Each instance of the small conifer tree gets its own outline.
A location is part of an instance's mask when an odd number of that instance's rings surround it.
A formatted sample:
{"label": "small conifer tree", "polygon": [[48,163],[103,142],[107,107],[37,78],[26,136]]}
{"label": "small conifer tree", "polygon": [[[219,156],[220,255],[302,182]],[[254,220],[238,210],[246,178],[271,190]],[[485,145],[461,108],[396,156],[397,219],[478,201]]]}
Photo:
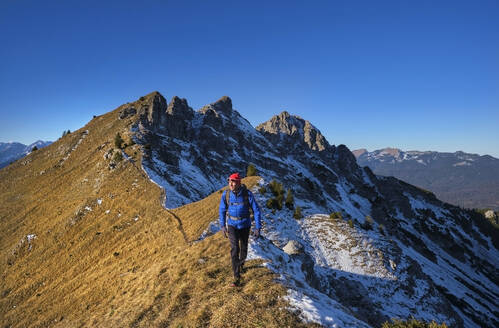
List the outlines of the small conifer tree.
{"label": "small conifer tree", "polygon": [[32,148],[32,152],[39,150],[38,149],[38,148],[39,147],[35,146]]}
{"label": "small conifer tree", "polygon": [[342,213],[338,211],[336,212],[334,212],[330,213],[330,218],[335,220],[338,219],[342,219]]}
{"label": "small conifer tree", "polygon": [[120,149],[122,148],[122,145],[124,141],[121,136],[119,132],[118,132],[115,137],[115,146]]}
{"label": "small conifer tree", "polygon": [[373,226],[374,221],[371,216],[367,215],[365,218],[365,224],[364,222],[363,228],[367,230],[371,230]]}
{"label": "small conifer tree", "polygon": [[295,209],[293,216],[296,220],[298,220],[302,218],[301,208],[300,206],[296,206]]}
{"label": "small conifer tree", "polygon": [[247,168],[247,171],[246,176],[256,176],[257,174],[257,172],[255,166],[253,164],[249,164]]}
{"label": "small conifer tree", "polygon": [[383,224],[380,224],[378,228],[379,228],[379,232],[383,235],[385,235],[385,231],[384,226]]}
{"label": "small conifer tree", "polygon": [[121,152],[122,151],[119,151],[115,152],[113,156],[113,160],[116,162],[120,162],[123,158],[123,156]]}
{"label": "small conifer tree", "polygon": [[285,205],[288,209],[292,210],[294,207],[294,198],[291,189],[288,189],[285,201]]}

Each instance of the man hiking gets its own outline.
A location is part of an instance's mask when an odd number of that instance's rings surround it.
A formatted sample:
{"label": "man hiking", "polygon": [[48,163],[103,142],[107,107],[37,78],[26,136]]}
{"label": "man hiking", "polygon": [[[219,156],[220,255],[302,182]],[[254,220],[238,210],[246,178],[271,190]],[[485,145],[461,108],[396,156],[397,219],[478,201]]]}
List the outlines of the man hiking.
{"label": "man hiking", "polygon": [[240,279],[247,253],[248,245],[248,241],[251,225],[250,206],[253,212],[255,223],[254,235],[258,238],[260,234],[261,222],[260,208],[253,195],[245,186],[241,184],[241,179],[239,173],[232,173],[228,179],[229,190],[223,192],[220,203],[219,212],[219,220],[224,236],[230,239],[232,268],[234,277],[234,281],[230,286],[235,287],[240,286]]}

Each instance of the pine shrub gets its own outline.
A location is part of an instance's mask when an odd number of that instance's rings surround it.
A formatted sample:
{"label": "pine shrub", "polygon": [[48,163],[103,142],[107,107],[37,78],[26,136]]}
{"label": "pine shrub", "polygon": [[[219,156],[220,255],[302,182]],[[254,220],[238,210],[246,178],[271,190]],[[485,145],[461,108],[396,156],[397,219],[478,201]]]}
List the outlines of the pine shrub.
{"label": "pine shrub", "polygon": [[277,207],[277,200],[275,198],[271,198],[267,200],[266,204],[267,208],[272,209],[276,209]]}
{"label": "pine shrub", "polygon": [[249,164],[247,168],[247,172],[246,175],[247,177],[252,176],[256,176],[257,174],[257,172],[255,166],[253,164]]}
{"label": "pine shrub", "polygon": [[363,225],[361,226],[366,230],[370,230],[374,227],[373,226],[374,221],[371,216],[367,215],[365,218],[365,221]]}
{"label": "pine shrub", "polygon": [[116,151],[113,156],[113,160],[116,162],[120,162],[123,158],[121,151]]}
{"label": "pine shrub", "polygon": [[285,205],[288,209],[292,210],[294,207],[294,198],[291,189],[288,189],[285,201]]}
{"label": "pine shrub", "polygon": [[383,235],[385,235],[385,229],[383,224],[380,224],[378,228],[379,228],[379,232]]}
{"label": "pine shrub", "polygon": [[259,193],[263,195],[265,194],[267,190],[266,190],[265,186],[262,185],[259,189]]}
{"label": "pine shrub", "polygon": [[295,209],[294,214],[293,212],[293,217],[297,220],[298,220],[302,218],[301,208],[300,206],[296,206]]}
{"label": "pine shrub", "polygon": [[115,137],[114,142],[115,142],[115,146],[119,149],[123,148],[122,147],[122,143],[123,145],[124,141],[121,136],[119,132],[118,132]]}
{"label": "pine shrub", "polygon": [[32,152],[39,150],[38,149],[38,148],[39,147],[35,146],[32,148]]}
{"label": "pine shrub", "polygon": [[342,213],[338,211],[336,212],[334,212],[330,213],[330,219],[336,220],[337,219],[342,219]]}
{"label": "pine shrub", "polygon": [[284,191],[282,183],[280,183],[273,179],[269,184],[269,187],[273,195],[277,197],[278,195],[283,194],[284,194]]}

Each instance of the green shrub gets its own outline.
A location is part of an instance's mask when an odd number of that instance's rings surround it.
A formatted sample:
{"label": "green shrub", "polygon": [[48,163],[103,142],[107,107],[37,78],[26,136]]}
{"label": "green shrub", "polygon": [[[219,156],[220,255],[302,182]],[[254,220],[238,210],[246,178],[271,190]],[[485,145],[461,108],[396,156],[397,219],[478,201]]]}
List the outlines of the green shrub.
{"label": "green shrub", "polygon": [[39,147],[35,146],[32,148],[32,152],[39,150],[38,149],[38,148]]}
{"label": "green shrub", "polygon": [[123,158],[121,151],[116,151],[115,153],[114,151],[113,160],[116,162],[120,162]]}
{"label": "green shrub", "polygon": [[247,168],[247,171],[246,176],[256,176],[257,174],[257,172],[255,166],[253,164],[249,164]]}
{"label": "green shrub", "polygon": [[275,180],[274,179],[269,183],[269,187],[273,195],[277,197],[279,195],[284,194],[284,192],[283,185]]}
{"label": "green shrub", "polygon": [[268,200],[267,201],[267,207],[270,208],[278,210],[282,210],[282,208],[284,200],[284,192],[283,185],[280,183],[274,180],[272,180],[269,184],[268,186],[274,197]]}
{"label": "green shrub", "polygon": [[293,212],[293,217],[297,220],[298,220],[302,218],[301,208],[300,206],[296,206],[295,209],[294,214]]}
{"label": "green shrub", "polygon": [[348,224],[350,228],[354,228],[354,224],[352,219],[349,219],[348,222]]}
{"label": "green shrub", "polygon": [[294,198],[291,189],[288,189],[285,201],[285,205],[288,209],[292,210],[294,207]]}
{"label": "green shrub", "polygon": [[277,207],[278,210],[282,210],[284,200],[284,196],[283,194],[279,194],[275,199],[276,199],[276,203]]}
{"label": "green shrub", "polygon": [[380,224],[378,228],[379,228],[379,232],[383,235],[385,235],[385,229],[383,224]]}
{"label": "green shrub", "polygon": [[119,133],[120,132],[118,132],[115,137],[114,142],[115,142],[115,146],[119,149],[123,148],[122,147],[122,143],[123,145],[124,141]]}
{"label": "green shrub", "polygon": [[330,219],[336,220],[337,219],[342,219],[342,213],[338,211],[336,212],[334,212],[330,213]]}
{"label": "green shrub", "polygon": [[361,226],[366,230],[371,230],[373,227],[374,221],[371,216],[367,215],[365,218],[365,221],[363,225]]}
{"label": "green shrub", "polygon": [[272,209],[276,209],[277,207],[277,200],[275,198],[271,198],[267,200],[266,204],[267,208]]}
{"label": "green shrub", "polygon": [[266,189],[265,186],[261,186],[259,189],[259,193],[263,195],[264,194],[266,193]]}

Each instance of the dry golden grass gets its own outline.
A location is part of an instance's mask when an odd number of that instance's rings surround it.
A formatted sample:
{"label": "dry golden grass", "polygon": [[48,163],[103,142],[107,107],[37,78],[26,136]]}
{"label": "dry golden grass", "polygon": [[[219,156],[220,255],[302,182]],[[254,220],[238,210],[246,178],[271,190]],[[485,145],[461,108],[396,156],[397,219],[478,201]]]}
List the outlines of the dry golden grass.
{"label": "dry golden grass", "polygon": [[[119,109],[93,119],[84,127],[0,171],[0,302],[0,325],[15,327],[296,327],[303,326],[294,314],[288,312],[282,297],[286,290],[274,281],[273,275],[255,261],[248,262],[249,270],[243,277],[244,285],[236,290],[228,287],[231,277],[228,240],[218,234],[198,243],[192,243],[217,216],[220,191],[202,200],[168,212],[161,205],[161,190],[151,182],[140,168],[142,153],[139,145],[128,146],[125,151],[133,158],[134,163],[124,160],[113,170],[108,169],[109,160],[103,155],[114,146],[114,137],[118,131],[127,142],[132,119],[118,120]],[[258,178],[248,178],[245,183],[252,186]],[[29,243],[26,236],[31,234],[37,235]],[[151,98],[145,97],[144,104]]]}

